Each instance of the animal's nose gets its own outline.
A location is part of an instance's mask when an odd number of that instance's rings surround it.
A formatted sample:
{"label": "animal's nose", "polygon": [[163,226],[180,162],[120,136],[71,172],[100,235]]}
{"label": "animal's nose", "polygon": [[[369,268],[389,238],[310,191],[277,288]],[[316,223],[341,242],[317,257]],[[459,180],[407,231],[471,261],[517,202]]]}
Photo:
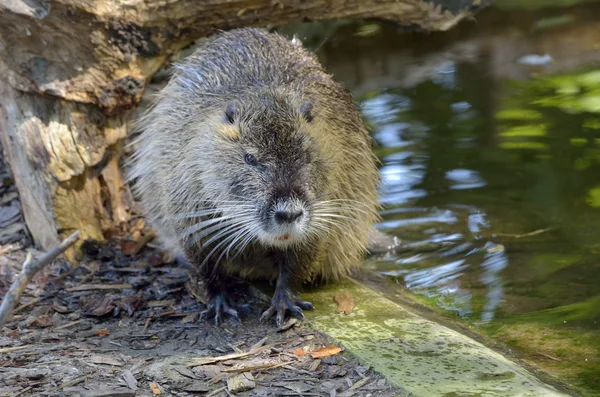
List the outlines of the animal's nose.
{"label": "animal's nose", "polygon": [[297,210],[299,211],[276,211],[274,215],[275,219],[275,221],[279,224],[288,223],[292,223],[294,222],[303,215],[303,211],[301,210]]}

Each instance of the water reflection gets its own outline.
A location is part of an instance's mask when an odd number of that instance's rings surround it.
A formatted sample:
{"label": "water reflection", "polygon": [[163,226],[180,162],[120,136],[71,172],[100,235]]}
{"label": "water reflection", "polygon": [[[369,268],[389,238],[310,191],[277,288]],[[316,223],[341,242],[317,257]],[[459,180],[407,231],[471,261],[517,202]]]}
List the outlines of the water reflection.
{"label": "water reflection", "polygon": [[[548,339],[596,351],[596,361],[587,361],[579,373],[567,367],[565,374],[600,389],[598,376],[585,378],[584,373],[600,371],[598,320],[600,316],[600,97],[599,5],[569,9],[570,20],[557,27],[546,23],[562,11],[502,12],[494,9],[479,18],[481,22],[441,34],[420,35],[407,34],[387,25],[364,29],[365,24],[344,23],[336,27],[328,24],[326,44],[320,47],[319,56],[335,77],[345,82],[359,100],[362,113],[376,140],[375,152],[381,161],[383,220],[377,227],[398,237],[404,244],[392,253],[370,261],[383,274],[423,297],[425,301],[472,323],[496,329],[518,329],[514,324],[531,324],[536,333],[539,327],[559,326],[562,333],[568,323],[572,333]],[[518,60],[533,54],[551,54],[551,63],[525,64]],[[307,41],[324,42],[317,32],[294,27]],[[527,348],[533,332],[506,335]],[[552,350],[570,365],[575,354]],[[548,348],[541,342],[532,349]]]}

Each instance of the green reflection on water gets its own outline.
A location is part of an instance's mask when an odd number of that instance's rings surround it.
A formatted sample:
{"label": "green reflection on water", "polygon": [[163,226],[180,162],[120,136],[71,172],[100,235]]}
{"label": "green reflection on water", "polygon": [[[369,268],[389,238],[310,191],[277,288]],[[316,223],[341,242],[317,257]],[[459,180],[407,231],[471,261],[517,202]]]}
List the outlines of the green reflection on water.
{"label": "green reflection on water", "polygon": [[[458,316],[542,359],[551,361],[550,367],[563,367],[558,371],[572,382],[590,390],[600,390],[599,327],[600,311],[600,149],[597,144],[600,133],[595,127],[600,108],[600,83],[595,70],[522,81],[504,81],[502,95],[490,95],[496,111],[490,112],[474,89],[486,89],[486,85],[475,87],[464,80],[474,78],[472,67],[457,64],[452,79],[425,82],[411,89],[389,89],[362,100],[363,106],[381,147],[377,152],[383,162],[382,171],[385,179],[381,197],[388,206],[381,229],[411,241],[437,241],[440,250],[415,256],[414,252],[391,256],[374,262],[379,269],[421,295],[426,302]],[[490,247],[504,247],[491,253]],[[530,334],[543,332],[543,338]]]}
{"label": "green reflection on water", "polygon": [[[581,50],[568,52],[563,45],[553,56],[560,73],[548,73],[544,66],[515,66],[515,59],[528,53],[515,53],[513,37],[522,37],[524,51],[548,47],[543,35],[557,32],[549,28],[536,35],[530,34],[537,23],[534,13],[505,15],[493,10],[476,27],[425,36],[406,33],[394,27],[345,21],[293,26],[287,33],[297,32],[307,45],[318,50],[319,57],[334,76],[353,90],[376,141],[375,152],[382,162],[381,200],[385,207],[379,228],[419,247],[368,260],[370,265],[416,294],[414,298],[526,354],[527,360],[579,388],[587,396],[600,394],[600,68],[585,65],[600,59],[593,47],[582,45]],[[579,27],[593,28],[600,8],[572,10],[577,17],[561,32],[575,47],[579,41]],[[507,21],[525,21],[525,26],[506,26]],[[582,60],[559,58],[561,51]],[[560,17],[559,11],[537,19]],[[581,17],[590,14],[591,23],[587,26]]]}

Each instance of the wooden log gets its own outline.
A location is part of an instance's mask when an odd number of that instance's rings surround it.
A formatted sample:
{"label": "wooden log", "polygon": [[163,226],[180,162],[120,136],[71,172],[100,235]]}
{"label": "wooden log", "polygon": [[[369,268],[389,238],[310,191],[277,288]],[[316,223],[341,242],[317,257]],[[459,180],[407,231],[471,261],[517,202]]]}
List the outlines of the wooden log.
{"label": "wooden log", "polygon": [[[127,112],[138,104],[149,79],[168,59],[190,43],[217,30],[246,26],[275,26],[302,20],[369,18],[393,21],[413,29],[447,30],[493,0],[204,0],[194,1],[172,0],[100,0],[91,2],[80,0],[0,0],[0,136],[22,200],[25,219],[35,242],[44,249],[52,248],[63,237],[75,230],[81,230],[81,242],[90,237],[103,241],[105,232],[131,219],[131,199],[119,166],[122,143],[127,134]],[[66,252],[68,258],[73,259],[73,252]]]}
{"label": "wooden log", "polygon": [[[83,239],[91,238],[103,240],[105,230],[128,220],[130,198],[119,169],[120,148],[126,133],[124,116],[106,117],[96,106],[76,103],[18,91],[0,79],[0,126],[2,143],[19,192],[26,223],[36,243],[47,250],[59,243],[59,235],[67,235],[76,230],[81,230]],[[65,253],[73,261],[74,250]]]}

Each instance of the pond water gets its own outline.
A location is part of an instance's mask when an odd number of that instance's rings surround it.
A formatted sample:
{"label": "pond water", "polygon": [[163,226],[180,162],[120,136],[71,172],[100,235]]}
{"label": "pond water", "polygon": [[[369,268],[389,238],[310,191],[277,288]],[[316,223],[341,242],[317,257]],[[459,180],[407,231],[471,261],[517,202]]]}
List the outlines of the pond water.
{"label": "pond water", "polygon": [[377,228],[398,237],[406,247],[369,262],[375,269],[414,293],[415,298],[525,354],[528,360],[589,395],[600,395],[600,24],[600,4],[589,3],[568,8],[515,9],[519,2],[503,1],[478,15],[477,23],[467,22],[449,32],[428,34],[403,31],[395,26],[370,22],[342,22],[288,26],[286,33],[294,32],[317,52],[329,71],[353,90],[376,142],[375,152],[381,161],[383,220]]}

